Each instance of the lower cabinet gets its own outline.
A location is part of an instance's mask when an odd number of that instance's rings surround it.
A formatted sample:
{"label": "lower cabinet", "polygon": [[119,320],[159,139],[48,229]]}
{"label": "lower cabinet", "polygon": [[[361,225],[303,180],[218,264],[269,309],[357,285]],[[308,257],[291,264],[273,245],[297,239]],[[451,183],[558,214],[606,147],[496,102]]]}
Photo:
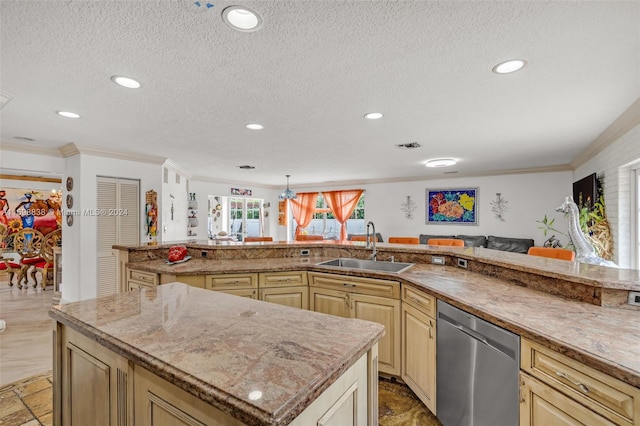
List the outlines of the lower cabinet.
{"label": "lower cabinet", "polygon": [[402,309],[402,379],[414,392],[432,413],[436,414],[436,320],[417,309],[403,300]]}
{"label": "lower cabinet", "polygon": [[285,272],[268,272],[259,274],[259,299],[268,302],[308,310],[309,308],[309,293],[307,275],[307,271],[289,271]]}
{"label": "lower cabinet", "polygon": [[385,334],[378,344],[379,372],[397,376],[401,374],[400,335],[400,302],[399,298],[377,296],[380,294],[399,295],[399,282],[353,277],[344,277],[340,275],[310,272],[309,309],[318,312],[344,317],[351,317],[376,322],[385,326]]}
{"label": "lower cabinet", "polygon": [[634,387],[617,379],[543,346],[523,338],[521,344],[520,403],[520,422],[522,426],[552,425],[618,425],[625,426],[640,425],[640,389]]}
{"label": "lower cabinet", "polygon": [[157,286],[159,281],[158,274],[150,272],[135,270],[137,269],[126,268],[126,276],[125,291],[140,290],[138,289],[152,287]]}
{"label": "lower cabinet", "polygon": [[[81,334],[57,322],[54,337],[54,424],[66,426],[88,425],[122,426],[133,424],[140,426],[239,426],[245,423],[152,373],[139,365],[129,361]],[[376,365],[377,346],[373,345],[369,352],[364,354],[331,385],[314,399],[289,425],[294,426],[322,425],[329,426],[341,426],[345,425],[366,426],[377,423],[378,415],[377,399],[378,381]],[[254,423],[249,419],[246,424]]]}

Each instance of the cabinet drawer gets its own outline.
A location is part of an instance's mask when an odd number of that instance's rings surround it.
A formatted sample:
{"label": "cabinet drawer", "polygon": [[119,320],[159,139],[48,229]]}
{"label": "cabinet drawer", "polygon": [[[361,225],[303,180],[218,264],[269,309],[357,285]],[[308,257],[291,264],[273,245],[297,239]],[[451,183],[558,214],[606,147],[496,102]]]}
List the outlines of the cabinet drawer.
{"label": "cabinet drawer", "polygon": [[533,342],[522,338],[521,359],[521,369],[538,378],[552,387],[573,398],[615,423],[622,425],[632,425],[640,423],[640,390],[633,387],[619,380]]}
{"label": "cabinet drawer", "polygon": [[259,284],[260,288],[275,287],[304,286],[308,283],[306,271],[293,271],[289,272],[283,272],[261,273],[259,275]]}
{"label": "cabinet drawer", "polygon": [[127,281],[131,280],[154,285],[158,285],[158,274],[150,272],[143,271],[127,268]]}
{"label": "cabinet drawer", "polygon": [[400,284],[396,281],[368,278],[313,272],[308,272],[310,286],[338,289],[348,292],[378,296],[388,297],[398,299],[400,298]]}
{"label": "cabinet drawer", "polygon": [[258,288],[258,273],[251,273],[249,274],[226,274],[206,275],[205,286],[206,289],[216,289],[214,290],[225,289],[250,288]]}
{"label": "cabinet drawer", "polygon": [[402,285],[402,301],[411,304],[415,308],[427,315],[435,319],[436,313],[436,299],[432,296],[426,294],[420,291],[407,286]]}

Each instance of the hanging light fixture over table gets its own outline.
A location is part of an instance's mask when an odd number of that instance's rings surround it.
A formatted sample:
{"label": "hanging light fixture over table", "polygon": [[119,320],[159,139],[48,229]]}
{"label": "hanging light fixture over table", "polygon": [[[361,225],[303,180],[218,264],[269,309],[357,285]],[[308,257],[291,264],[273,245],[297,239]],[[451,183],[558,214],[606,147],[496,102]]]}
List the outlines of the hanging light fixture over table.
{"label": "hanging light fixture over table", "polygon": [[289,188],[289,179],[290,175],[286,175],[287,181],[287,185],[285,190],[279,195],[279,199],[282,200],[296,199],[297,197],[296,193]]}

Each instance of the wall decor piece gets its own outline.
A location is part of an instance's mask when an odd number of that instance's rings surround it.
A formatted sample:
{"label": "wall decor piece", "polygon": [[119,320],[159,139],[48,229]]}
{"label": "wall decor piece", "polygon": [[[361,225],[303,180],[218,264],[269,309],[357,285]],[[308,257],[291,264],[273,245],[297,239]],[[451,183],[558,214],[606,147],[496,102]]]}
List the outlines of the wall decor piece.
{"label": "wall decor piece", "polygon": [[248,196],[252,196],[252,191],[251,189],[247,189],[231,188],[230,191],[232,195]]}
{"label": "wall decor piece", "polygon": [[153,190],[148,190],[145,195],[145,203],[146,225],[147,235],[151,238],[155,240],[157,236],[158,205],[157,204],[157,192]]}
{"label": "wall decor piece", "polygon": [[497,219],[504,222],[505,221],[504,215],[509,209],[508,202],[501,195],[501,193],[496,193],[496,199],[490,202],[492,211]]}
{"label": "wall decor piece", "polygon": [[406,215],[404,216],[408,219],[413,219],[414,215],[415,214],[413,214],[416,208],[416,204],[412,199],[411,201],[411,196],[407,196],[405,202],[401,204],[401,211]]}
{"label": "wall decor piece", "polygon": [[73,198],[71,194],[67,194],[66,199],[66,205],[68,209],[71,209],[73,206]]}
{"label": "wall decor piece", "polygon": [[66,216],[66,222],[69,227],[71,227],[73,225],[73,221],[74,221],[73,215],[70,214]]}
{"label": "wall decor piece", "polygon": [[71,191],[73,188],[73,178],[69,176],[66,181],[66,187],[67,191]]}
{"label": "wall decor piece", "polygon": [[478,225],[478,211],[477,206],[478,198],[478,188],[451,188],[447,189],[426,189],[426,224],[449,224]]}

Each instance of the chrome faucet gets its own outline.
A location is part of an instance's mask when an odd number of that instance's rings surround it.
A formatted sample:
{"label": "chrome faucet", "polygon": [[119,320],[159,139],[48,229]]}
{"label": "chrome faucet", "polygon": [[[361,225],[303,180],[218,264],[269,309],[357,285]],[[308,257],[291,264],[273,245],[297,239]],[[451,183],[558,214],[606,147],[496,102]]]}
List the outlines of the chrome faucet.
{"label": "chrome faucet", "polygon": [[[366,248],[372,248],[372,253],[369,258],[374,261],[378,260],[377,259],[377,254],[376,245],[377,237],[375,229],[375,226],[373,222],[369,221],[366,226]],[[372,231],[371,241],[370,239],[370,233],[369,231],[371,225]]]}

